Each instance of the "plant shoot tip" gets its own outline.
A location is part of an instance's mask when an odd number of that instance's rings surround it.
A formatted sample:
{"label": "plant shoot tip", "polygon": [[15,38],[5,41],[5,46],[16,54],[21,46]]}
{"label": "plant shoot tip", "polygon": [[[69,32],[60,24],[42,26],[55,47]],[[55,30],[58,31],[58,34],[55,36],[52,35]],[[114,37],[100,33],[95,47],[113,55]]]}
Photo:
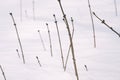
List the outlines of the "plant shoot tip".
{"label": "plant shoot tip", "polygon": [[12,13],[8,13],[11,15],[12,15]]}
{"label": "plant shoot tip", "polygon": [[48,23],[45,24],[48,25]]}
{"label": "plant shoot tip", "polygon": [[55,14],[52,15],[55,17]]}

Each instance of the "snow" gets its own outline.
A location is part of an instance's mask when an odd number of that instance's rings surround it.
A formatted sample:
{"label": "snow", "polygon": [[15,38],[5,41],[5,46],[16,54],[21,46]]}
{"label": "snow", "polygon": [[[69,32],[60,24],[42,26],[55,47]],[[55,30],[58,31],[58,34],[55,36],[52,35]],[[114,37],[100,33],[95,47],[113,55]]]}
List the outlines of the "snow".
{"label": "snow", "polygon": [[[22,11],[23,17],[22,21],[21,23],[20,18],[19,1],[15,0],[10,1],[8,0],[1,0],[0,7],[1,7],[0,12],[0,18],[1,16],[0,23],[0,64],[2,67],[5,74],[7,80],[63,80],[76,80],[76,77],[74,71],[72,56],[71,52],[70,54],[66,71],[63,70],[62,66],[62,62],[60,52],[58,39],[56,27],[54,21],[53,14],[56,14],[57,19],[59,28],[62,45],[64,55],[64,59],[66,59],[68,49],[70,42],[69,44],[69,39],[66,27],[63,21],[62,20],[62,14],[58,3],[57,0],[53,0],[51,1],[47,0],[41,1],[43,0],[35,0],[35,15],[36,19],[35,22],[32,18],[33,14],[32,9],[32,0],[27,0],[23,1],[23,13]],[[97,46],[95,49],[93,46],[93,39],[91,22],[88,5],[87,0],[64,0],[66,1],[61,0],[70,25],[71,30],[72,29],[71,24],[70,17],[73,17],[74,20],[75,32],[73,39],[76,61],[77,65],[78,73],[80,80],[120,80],[120,68],[119,70],[120,64],[120,38],[103,24],[94,16],[93,15],[95,25],[96,37]],[[120,33],[120,27],[119,29],[120,23],[119,24],[120,19],[120,1],[116,0],[117,2],[118,12],[118,16],[115,15],[114,4],[114,0],[90,0],[92,9],[100,18],[105,20],[105,21],[119,33]],[[15,19],[23,48],[26,63],[24,65],[23,63],[21,53],[18,42],[14,26],[10,15],[8,13],[12,12]],[[52,58],[51,55],[49,45],[49,41],[46,23],[48,23],[50,29],[52,42],[53,56]],[[46,51],[44,51],[39,35],[38,30],[40,30],[41,34],[42,37],[45,45]],[[40,67],[36,58],[36,56],[38,56],[41,64],[42,66]],[[1,70],[0,71],[0,80],[4,80]],[[20,59],[18,56],[16,49],[18,49],[20,54]],[[85,65],[87,65],[88,70],[87,72],[84,66]],[[27,12],[27,14],[25,14],[25,9]]]}

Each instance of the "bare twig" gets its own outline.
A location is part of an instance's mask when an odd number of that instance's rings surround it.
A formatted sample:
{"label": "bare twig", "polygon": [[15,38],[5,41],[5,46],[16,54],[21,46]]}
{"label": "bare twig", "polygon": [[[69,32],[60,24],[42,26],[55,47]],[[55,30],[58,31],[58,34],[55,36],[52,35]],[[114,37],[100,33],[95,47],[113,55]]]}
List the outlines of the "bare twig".
{"label": "bare twig", "polygon": [[93,31],[94,44],[94,48],[96,48],[96,41],[95,30],[93,17],[91,8],[90,1],[88,0],[88,4],[90,13],[92,25]]}
{"label": "bare twig", "polygon": [[72,38],[69,26],[67,19],[62,6],[61,1],[62,0],[58,0],[62,13],[65,20],[67,29],[68,31],[69,39],[70,41],[72,54],[74,67],[75,73],[77,80],[79,80],[79,78],[77,68],[75,57],[73,44]]}
{"label": "bare twig", "polygon": [[53,56],[52,48],[52,44],[50,31],[49,28],[48,23],[46,23],[47,28],[48,30],[49,40],[50,44],[50,48],[51,56]]}
{"label": "bare twig", "polygon": [[56,27],[58,36],[60,48],[61,53],[61,57],[63,66],[64,71],[65,70],[64,65],[64,58],[62,48],[61,40],[59,30],[57,20],[55,14],[53,16],[55,20]]}
{"label": "bare twig", "polygon": [[98,19],[111,30],[115,33],[120,37],[120,34],[115,30],[106,23],[105,20],[103,20],[96,15],[95,12],[93,12],[94,16]]}
{"label": "bare twig", "polygon": [[4,80],[6,80],[6,77],[1,65],[0,64],[0,68],[2,72],[2,74],[4,78]]}
{"label": "bare twig", "polygon": [[25,65],[25,60],[23,50],[21,42],[17,28],[14,18],[11,12],[10,14],[11,16],[14,24],[17,36],[20,47],[22,54],[23,62]]}
{"label": "bare twig", "polygon": [[[65,71],[67,66],[67,65],[70,52],[71,45],[70,43],[69,47],[66,60],[65,63]],[[73,29],[72,32],[72,38],[73,40],[74,32],[74,21],[72,17],[71,16],[71,21]]]}
{"label": "bare twig", "polygon": [[42,66],[38,57],[37,55],[36,58],[40,67]]}
{"label": "bare twig", "polygon": [[40,30],[38,30],[39,35],[42,43],[42,45],[44,49],[45,52],[46,50],[44,43],[44,42],[41,35]]}

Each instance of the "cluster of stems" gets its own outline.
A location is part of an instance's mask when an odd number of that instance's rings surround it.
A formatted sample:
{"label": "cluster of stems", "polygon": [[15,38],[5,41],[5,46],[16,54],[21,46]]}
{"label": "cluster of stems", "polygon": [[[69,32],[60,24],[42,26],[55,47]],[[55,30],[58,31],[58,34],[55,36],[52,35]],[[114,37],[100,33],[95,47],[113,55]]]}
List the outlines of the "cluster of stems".
{"label": "cluster of stems", "polygon": [[72,55],[74,67],[75,73],[77,80],[79,80],[79,78],[77,68],[76,62],[75,58],[74,49],[72,38],[69,26],[67,18],[65,13],[64,12],[61,2],[61,0],[58,0],[60,6],[63,16],[67,29],[68,33],[71,46]]}
{"label": "cluster of stems", "polygon": [[[69,46],[69,48],[67,53],[67,57],[65,63],[65,70],[66,70],[69,57],[71,47],[71,43]],[[72,38],[73,40],[74,32],[74,21],[72,17],[71,17],[72,29],[73,27],[72,34]]]}

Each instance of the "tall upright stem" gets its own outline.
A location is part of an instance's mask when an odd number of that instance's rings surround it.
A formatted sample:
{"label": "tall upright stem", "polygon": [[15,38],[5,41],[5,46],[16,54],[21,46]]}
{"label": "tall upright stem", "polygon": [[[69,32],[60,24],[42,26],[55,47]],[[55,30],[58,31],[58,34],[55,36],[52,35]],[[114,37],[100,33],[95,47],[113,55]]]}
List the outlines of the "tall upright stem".
{"label": "tall upright stem", "polygon": [[88,4],[90,13],[92,25],[93,31],[94,44],[94,48],[96,48],[96,41],[95,30],[93,17],[91,8],[90,1],[88,0]]}
{"label": "tall upright stem", "polygon": [[14,18],[11,12],[10,14],[11,16],[14,24],[17,36],[19,44],[21,50],[23,61],[24,65],[25,63],[25,61],[24,54],[21,42],[17,28]]}
{"label": "tall upright stem", "polygon": [[58,25],[57,20],[55,14],[53,16],[55,20],[56,27],[58,36],[60,48],[61,53],[61,57],[63,66],[64,71],[65,70],[64,65],[64,59],[62,47],[60,35]]}
{"label": "tall upright stem", "polygon": [[51,37],[50,30],[47,22],[46,25],[48,30],[49,40],[50,44],[50,48],[51,56],[53,56],[52,45]]}
{"label": "tall upright stem", "polygon": [[79,80],[79,78],[77,68],[75,57],[73,44],[72,38],[69,26],[67,19],[62,6],[61,1],[62,0],[58,0],[62,13],[66,23],[66,25],[68,32],[70,42],[71,46],[72,55],[74,67],[75,73],[77,80]]}

